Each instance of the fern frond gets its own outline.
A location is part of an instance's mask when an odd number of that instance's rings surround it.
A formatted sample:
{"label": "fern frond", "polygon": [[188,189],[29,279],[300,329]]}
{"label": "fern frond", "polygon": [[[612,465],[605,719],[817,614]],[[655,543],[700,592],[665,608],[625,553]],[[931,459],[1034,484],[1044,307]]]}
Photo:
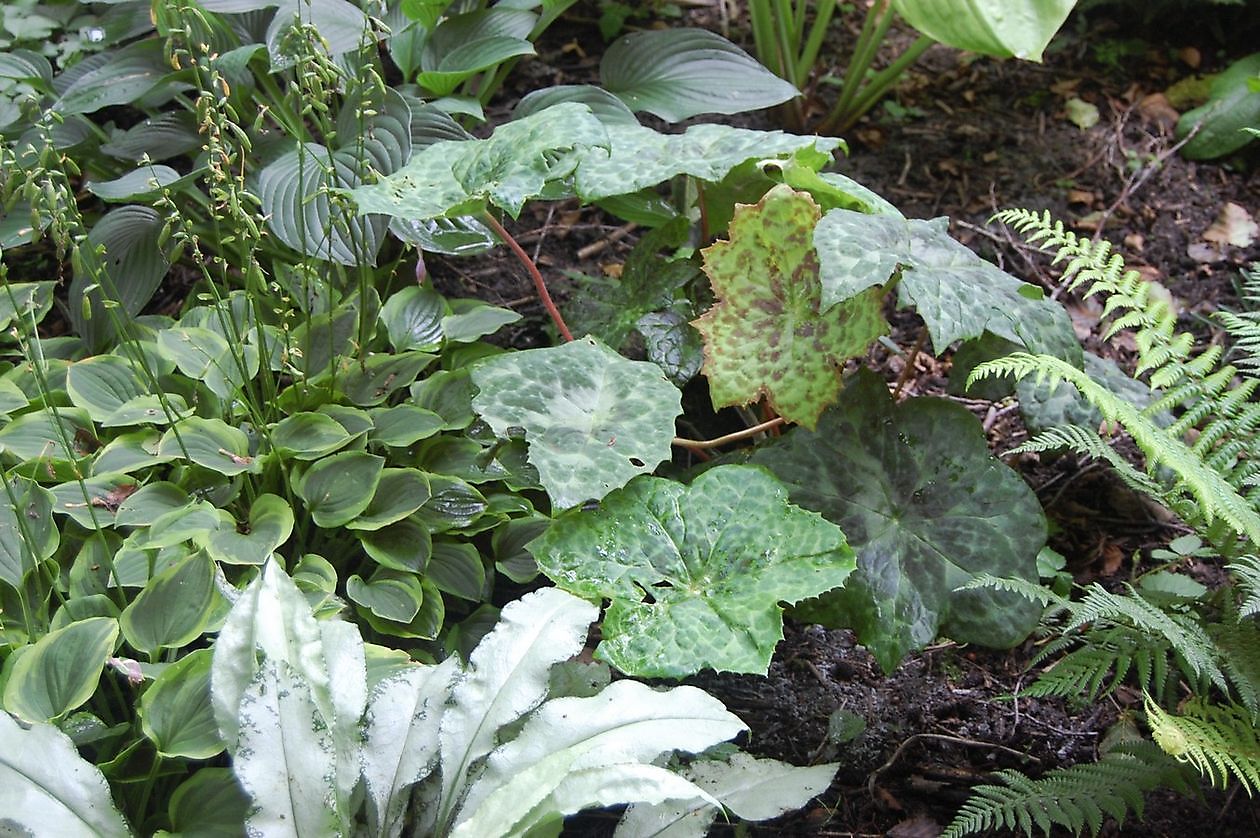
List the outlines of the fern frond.
{"label": "fern frond", "polygon": [[1260,627],[1253,621],[1244,619],[1234,622],[1225,622],[1208,625],[1207,630],[1218,650],[1222,668],[1228,677],[1234,692],[1252,715],[1253,722],[1260,723]]}
{"label": "fern frond", "polygon": [[1110,626],[1104,629],[1093,629],[1075,640],[1081,645],[1060,658],[1049,668],[1039,675],[1036,681],[1025,690],[1025,694],[1036,697],[1083,698],[1091,702],[1110,694],[1123,683],[1130,671],[1135,671],[1139,686],[1145,691],[1160,694],[1166,689],[1171,646],[1162,636],[1152,635],[1124,626]]}
{"label": "fern frond", "polygon": [[1209,705],[1197,699],[1187,702],[1180,716],[1162,710],[1148,695],[1145,699],[1147,719],[1156,743],[1172,757],[1193,766],[1214,785],[1226,786],[1230,779],[1237,779],[1250,796],[1260,785],[1260,741],[1250,711],[1238,705]]}
{"label": "fern frond", "polygon": [[1260,613],[1260,557],[1253,555],[1245,555],[1238,558],[1228,566],[1237,579],[1244,597],[1239,607],[1239,613],[1246,618]]}
{"label": "fern frond", "polygon": [[1177,786],[1181,782],[1175,765],[1155,749],[1136,747],[1126,744],[1104,755],[1098,762],[1057,769],[1036,780],[1016,771],[998,771],[995,776],[1005,785],[978,785],[972,791],[972,795],[944,832],[941,838],[955,838],[987,830],[1018,830],[1028,837],[1037,829],[1048,836],[1055,825],[1079,835],[1088,827],[1091,835],[1098,835],[1107,814],[1122,824],[1128,811],[1132,810],[1141,818],[1144,793],[1162,786]]}
{"label": "fern frond", "polygon": [[954,590],[991,589],[1018,594],[1043,606],[1055,605],[1057,610],[1066,609],[1070,604],[1068,600],[1041,584],[1015,577],[998,577],[982,572]]}

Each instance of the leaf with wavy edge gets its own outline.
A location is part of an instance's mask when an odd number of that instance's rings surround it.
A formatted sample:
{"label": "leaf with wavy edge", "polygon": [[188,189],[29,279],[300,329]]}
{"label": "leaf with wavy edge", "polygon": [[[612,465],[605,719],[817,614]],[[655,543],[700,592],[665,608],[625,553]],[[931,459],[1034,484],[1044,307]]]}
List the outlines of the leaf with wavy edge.
{"label": "leaf with wavy edge", "polygon": [[822,306],[819,261],[810,238],[822,212],[811,196],[781,184],[771,189],[757,205],[738,205],[729,228],[729,241],[720,241],[704,250],[704,268],[719,302],[693,324],[705,338],[705,360],[702,371],[708,378],[715,406],[746,404],[765,396],[775,411],[786,419],[813,428],[825,407],[834,402],[840,390],[839,368],[847,359],[863,355],[872,341],[888,330],[881,313],[881,290],[873,288],[852,299],[827,308]]}
{"label": "leaf with wavy edge", "polygon": [[978,422],[961,406],[942,399],[918,398],[894,405],[883,382],[865,369],[847,384],[839,404],[824,415],[815,432],[797,429],[753,455],[752,462],[766,466],[791,487],[793,501],[841,525],[857,554],[858,571],[843,588],[807,605],[801,616],[831,625],[851,626],[887,672],[909,651],[930,643],[940,631],[956,640],[1006,647],[1022,640],[1035,624],[1041,610],[1021,597],[1000,592],[955,590],[981,573],[1037,580],[1035,558],[1045,539],[1045,524],[1038,500],[1018,475],[991,455]]}
{"label": "leaf with wavy edge", "polygon": [[473,398],[473,407],[500,437],[510,436],[513,429],[523,429],[529,448],[528,460],[538,469],[539,478],[556,508],[568,508],[589,499],[598,499],[640,474],[648,473],[670,457],[675,418],[681,413],[681,394],[654,364],[627,360],[590,336],[560,346],[503,354],[478,364],[471,375],[480,392]]}
{"label": "leaf with wavy edge", "polygon": [[720,671],[764,673],[782,633],[782,602],[795,603],[842,585],[856,564],[841,530],[818,515],[789,505],[785,486],[763,469],[728,464],[705,472],[689,487],[666,479],[643,477],[607,497],[599,510],[573,511],[557,518],[546,533],[528,546],[542,571],[563,587],[582,596],[610,599],[597,655],[623,671],[645,677],[681,677],[707,667]]}

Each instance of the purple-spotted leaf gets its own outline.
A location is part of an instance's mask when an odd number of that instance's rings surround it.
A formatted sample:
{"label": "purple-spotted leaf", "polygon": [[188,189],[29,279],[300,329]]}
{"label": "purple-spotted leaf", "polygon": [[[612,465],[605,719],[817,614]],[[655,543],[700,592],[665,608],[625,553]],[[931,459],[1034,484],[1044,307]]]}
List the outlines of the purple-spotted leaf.
{"label": "purple-spotted leaf", "polygon": [[637,475],[651,472],[671,455],[675,419],[681,412],[681,395],[655,364],[627,360],[590,336],[556,347],[507,353],[485,360],[473,369],[471,378],[480,391],[473,399],[473,407],[500,437],[508,437],[521,429],[529,445],[528,461],[538,470],[540,480],[558,510],[592,499],[599,499]]}
{"label": "purple-spotted leaf", "polygon": [[794,603],[841,586],[857,565],[841,530],[818,514],[790,505],[786,487],[763,468],[725,464],[699,475],[690,487],[662,478],[642,477],[605,498],[599,509],[562,514],[542,536],[528,545],[542,571],[561,587],[584,597],[610,599],[597,655],[624,672],[645,677],[682,677],[707,667],[720,671],[764,673],[783,631],[781,602]]}
{"label": "purple-spotted leaf", "polygon": [[881,288],[871,288],[822,312],[818,258],[811,239],[822,212],[811,196],[784,185],[773,187],[757,205],[739,205],[730,224],[728,241],[720,241],[704,251],[704,268],[719,302],[694,323],[706,340],[703,372],[708,378],[715,406],[746,404],[765,396],[783,418],[813,428],[823,410],[836,399],[840,389],[839,367],[847,359],[863,355],[870,343],[888,330],[881,313]]}

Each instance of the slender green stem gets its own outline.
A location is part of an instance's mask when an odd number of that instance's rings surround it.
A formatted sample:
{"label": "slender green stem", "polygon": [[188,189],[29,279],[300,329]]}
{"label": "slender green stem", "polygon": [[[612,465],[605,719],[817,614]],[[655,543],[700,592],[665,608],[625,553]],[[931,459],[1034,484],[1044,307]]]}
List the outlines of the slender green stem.
{"label": "slender green stem", "polygon": [[872,78],[838,121],[833,126],[830,122],[830,116],[820,129],[825,133],[845,131],[867,112],[893,87],[904,72],[917,61],[924,51],[937,42],[926,36],[921,36],[891,64]]}
{"label": "slender green stem", "polygon": [[871,5],[865,18],[849,64],[845,72],[840,93],[836,103],[820,128],[820,132],[826,133],[828,125],[839,121],[862,86],[864,79],[891,24],[893,17],[888,0],[879,0]]}
{"label": "slender green stem", "polygon": [[489,210],[481,214],[484,221],[509,248],[526,269],[532,279],[541,301],[563,339],[567,342],[573,340],[573,336],[549,293],[544,280],[537,266],[531,258]]}
{"label": "slender green stem", "polygon": [[814,20],[808,31],[804,46],[797,58],[795,74],[800,81],[798,86],[807,82],[811,71],[817,62],[827,31],[836,7],[836,0],[820,0],[816,9]]}

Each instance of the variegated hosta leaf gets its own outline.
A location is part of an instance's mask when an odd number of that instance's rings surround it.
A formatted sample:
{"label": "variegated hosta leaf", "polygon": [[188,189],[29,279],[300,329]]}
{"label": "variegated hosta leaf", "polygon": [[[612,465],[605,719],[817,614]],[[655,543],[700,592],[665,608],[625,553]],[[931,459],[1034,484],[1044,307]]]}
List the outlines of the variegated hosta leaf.
{"label": "variegated hosta leaf", "polygon": [[705,361],[702,371],[708,378],[714,405],[722,406],[751,403],[764,395],[784,419],[813,428],[824,408],[835,401],[840,389],[839,367],[847,359],[863,355],[871,342],[888,330],[881,313],[881,291],[875,287],[845,302],[827,308],[822,306],[818,257],[810,240],[821,213],[811,196],[781,184],[771,189],[758,205],[738,205],[729,227],[729,241],[720,241],[704,250],[704,267],[719,302],[694,324],[705,338]]}
{"label": "variegated hosta leaf", "polygon": [[675,419],[681,412],[681,394],[654,364],[627,360],[590,336],[555,347],[509,353],[490,358],[474,368],[471,378],[480,391],[473,399],[473,407],[501,438],[522,430],[529,445],[528,461],[537,468],[541,482],[558,510],[592,499],[599,499],[639,474],[648,473],[671,455]]}
{"label": "variegated hosta leaf", "polygon": [[883,382],[864,369],[846,388],[838,405],[824,415],[815,431],[796,429],[753,455],[752,462],[766,466],[791,487],[792,500],[842,526],[856,551],[858,570],[845,586],[798,610],[804,617],[831,625],[852,627],[885,669],[890,671],[906,653],[929,643],[941,632],[956,640],[1000,647],[1013,645],[1023,639],[1036,623],[1040,608],[1023,597],[990,589],[956,590],[980,573],[1037,580],[1036,557],[1045,540],[1045,523],[1037,498],[1015,472],[991,456],[978,423],[963,407],[943,399],[921,398],[894,405]]}
{"label": "variegated hosta leaf", "polygon": [[856,564],[840,529],[818,515],[788,504],[786,488],[764,469],[728,464],[701,474],[690,487],[665,479],[643,477],[607,497],[597,511],[572,511],[557,518],[547,532],[528,546],[541,569],[559,585],[584,597],[610,598],[597,655],[627,673],[648,677],[681,677],[707,667],[720,671],[764,673],[782,633],[782,602],[795,603],[842,585]]}
{"label": "variegated hosta leaf", "polygon": [[947,219],[908,220],[889,215],[870,215],[842,208],[828,212],[816,226],[814,241],[820,264],[823,310],[840,303],[867,288],[885,284],[900,266],[901,274],[900,291],[902,304],[912,304],[924,321],[938,354],[959,339],[979,338],[986,330],[1038,353],[1052,354],[1079,365],[1082,353],[1064,308],[1042,297],[1040,289],[1020,281],[987,262],[947,235]]}
{"label": "variegated hosta leaf", "polygon": [[416,151],[405,167],[373,184],[350,191],[361,213],[382,213],[413,221],[483,212],[488,202],[517,217],[525,201],[555,191],[564,194],[563,182],[572,174],[580,156],[575,150],[607,145],[605,129],[584,104],[564,103],[498,127],[492,137],[482,140],[442,141]]}

